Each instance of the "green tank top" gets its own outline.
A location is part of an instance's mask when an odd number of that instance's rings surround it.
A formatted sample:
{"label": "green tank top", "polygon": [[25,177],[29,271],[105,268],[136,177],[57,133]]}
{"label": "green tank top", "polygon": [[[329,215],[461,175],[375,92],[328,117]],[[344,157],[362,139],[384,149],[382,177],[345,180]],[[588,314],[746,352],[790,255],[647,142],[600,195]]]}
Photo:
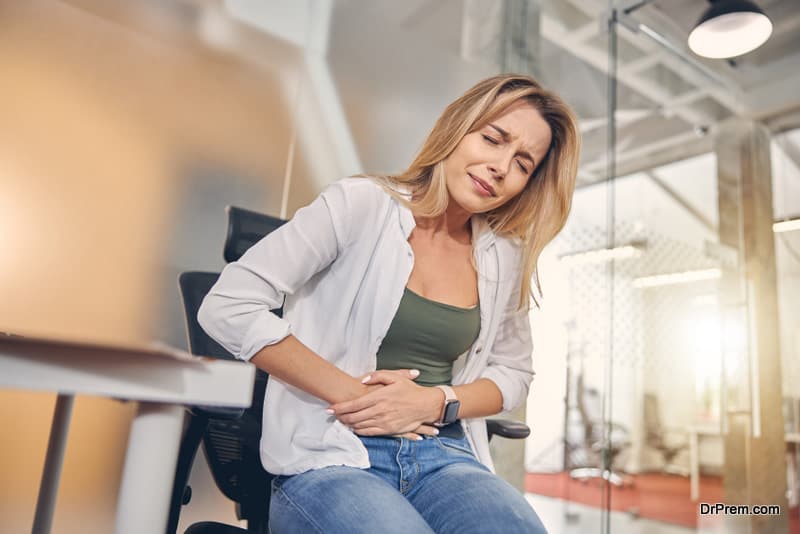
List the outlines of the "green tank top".
{"label": "green tank top", "polygon": [[462,308],[434,301],[423,297],[405,288],[398,310],[377,353],[377,369],[418,369],[421,375],[414,381],[418,384],[428,386],[451,383],[453,362],[472,345],[479,335],[480,325],[480,307]]}

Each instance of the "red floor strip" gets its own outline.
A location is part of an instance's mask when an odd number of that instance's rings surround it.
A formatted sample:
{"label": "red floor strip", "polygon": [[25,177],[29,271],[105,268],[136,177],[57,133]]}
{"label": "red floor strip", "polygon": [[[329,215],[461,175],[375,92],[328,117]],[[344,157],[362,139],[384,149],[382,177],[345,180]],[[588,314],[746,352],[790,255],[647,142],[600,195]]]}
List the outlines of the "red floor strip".
{"label": "red floor strip", "polygon": [[[641,517],[697,529],[699,513],[698,503],[690,501],[690,490],[688,478],[657,473],[630,475],[630,483],[621,488],[613,487],[611,493],[611,510],[636,513]],[[567,472],[557,473],[528,473],[526,477],[526,491],[537,494],[566,500],[600,508],[602,504],[602,480],[596,479],[582,482],[571,479]],[[699,502],[713,503],[724,502],[721,477],[701,476]],[[790,510],[790,532],[800,534],[800,513],[797,507]]]}

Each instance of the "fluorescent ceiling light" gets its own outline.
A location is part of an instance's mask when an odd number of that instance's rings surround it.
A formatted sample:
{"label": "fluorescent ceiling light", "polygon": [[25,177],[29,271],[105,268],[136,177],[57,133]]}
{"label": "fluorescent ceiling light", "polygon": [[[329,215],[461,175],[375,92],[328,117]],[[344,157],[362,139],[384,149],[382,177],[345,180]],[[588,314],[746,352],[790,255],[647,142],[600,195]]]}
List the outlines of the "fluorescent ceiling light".
{"label": "fluorescent ceiling light", "polygon": [[758,6],[747,0],[711,0],[711,5],[703,14],[688,37],[688,44],[691,50],[701,56],[709,58],[727,58],[740,56],[759,47],[770,37],[773,27],[772,22]]}
{"label": "fluorescent ceiling light", "polygon": [[633,287],[640,288],[658,287],[663,286],[717,279],[721,278],[721,270],[717,268],[710,269],[687,271],[648,276],[637,278],[632,281]]}
{"label": "fluorescent ceiling light", "polygon": [[800,230],[800,218],[795,219],[786,220],[773,223],[773,231],[776,233],[793,231]]}
{"label": "fluorescent ceiling light", "polygon": [[617,247],[597,249],[565,254],[560,257],[560,261],[565,264],[570,266],[575,265],[601,263],[614,260],[631,258],[640,256],[645,246],[645,242],[638,242]]}

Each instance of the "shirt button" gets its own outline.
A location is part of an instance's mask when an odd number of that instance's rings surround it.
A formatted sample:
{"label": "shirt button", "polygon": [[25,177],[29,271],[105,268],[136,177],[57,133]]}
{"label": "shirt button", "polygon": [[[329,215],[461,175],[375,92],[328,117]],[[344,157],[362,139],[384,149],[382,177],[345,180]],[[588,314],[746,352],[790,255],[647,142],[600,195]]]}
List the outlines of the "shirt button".
{"label": "shirt button", "polygon": [[476,349],[476,353],[480,353],[482,350],[482,346],[478,346]]}

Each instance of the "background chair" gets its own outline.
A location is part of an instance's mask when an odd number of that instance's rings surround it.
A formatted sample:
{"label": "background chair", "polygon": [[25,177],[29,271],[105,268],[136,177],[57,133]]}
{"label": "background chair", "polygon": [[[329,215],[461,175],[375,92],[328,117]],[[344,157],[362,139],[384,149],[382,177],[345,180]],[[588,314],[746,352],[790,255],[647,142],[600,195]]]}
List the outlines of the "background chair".
{"label": "background chair", "polygon": [[[613,470],[614,463],[619,454],[630,445],[628,429],[618,423],[610,422],[604,422],[600,409],[602,405],[599,392],[595,388],[585,387],[582,372],[577,379],[576,395],[577,407],[580,417],[583,434],[580,443],[572,446],[570,453],[570,462],[572,466],[569,473],[571,478],[579,480],[585,480],[593,478],[603,478],[617,486],[621,486],[626,483],[625,478]],[[609,455],[608,465],[610,469],[604,469],[604,453]]]}
{"label": "background chair", "polygon": [[689,468],[674,464],[674,460],[677,455],[688,447],[687,435],[685,431],[675,430],[666,428],[661,420],[657,396],[652,393],[644,393],[644,409],[643,414],[645,430],[645,444],[657,450],[661,455],[664,461],[662,468],[664,473],[689,477]]}
{"label": "background chair", "polygon": [[[263,470],[259,456],[263,401],[268,375],[261,370],[257,372],[252,404],[248,409],[223,409],[197,406],[188,409],[176,470],[167,533],[172,534],[176,532],[182,506],[191,501],[191,487],[187,484],[196,453],[201,441],[215,483],[224,495],[236,503],[237,518],[247,520],[247,530],[216,522],[195,523],[186,530],[186,534],[237,534],[248,533],[263,534],[267,532],[271,475]],[[190,353],[230,360],[236,359],[205,333],[197,321],[197,312],[203,299],[218,278],[219,272],[183,272],[179,278],[180,293],[183,301]],[[223,255],[227,262],[235,261],[248,249],[267,234],[284,224],[285,220],[236,207],[228,207],[228,228]],[[513,439],[527,438],[530,433],[529,427],[521,422],[498,419],[487,419],[487,430],[490,438],[495,435]],[[272,310],[281,315],[282,309]]]}

